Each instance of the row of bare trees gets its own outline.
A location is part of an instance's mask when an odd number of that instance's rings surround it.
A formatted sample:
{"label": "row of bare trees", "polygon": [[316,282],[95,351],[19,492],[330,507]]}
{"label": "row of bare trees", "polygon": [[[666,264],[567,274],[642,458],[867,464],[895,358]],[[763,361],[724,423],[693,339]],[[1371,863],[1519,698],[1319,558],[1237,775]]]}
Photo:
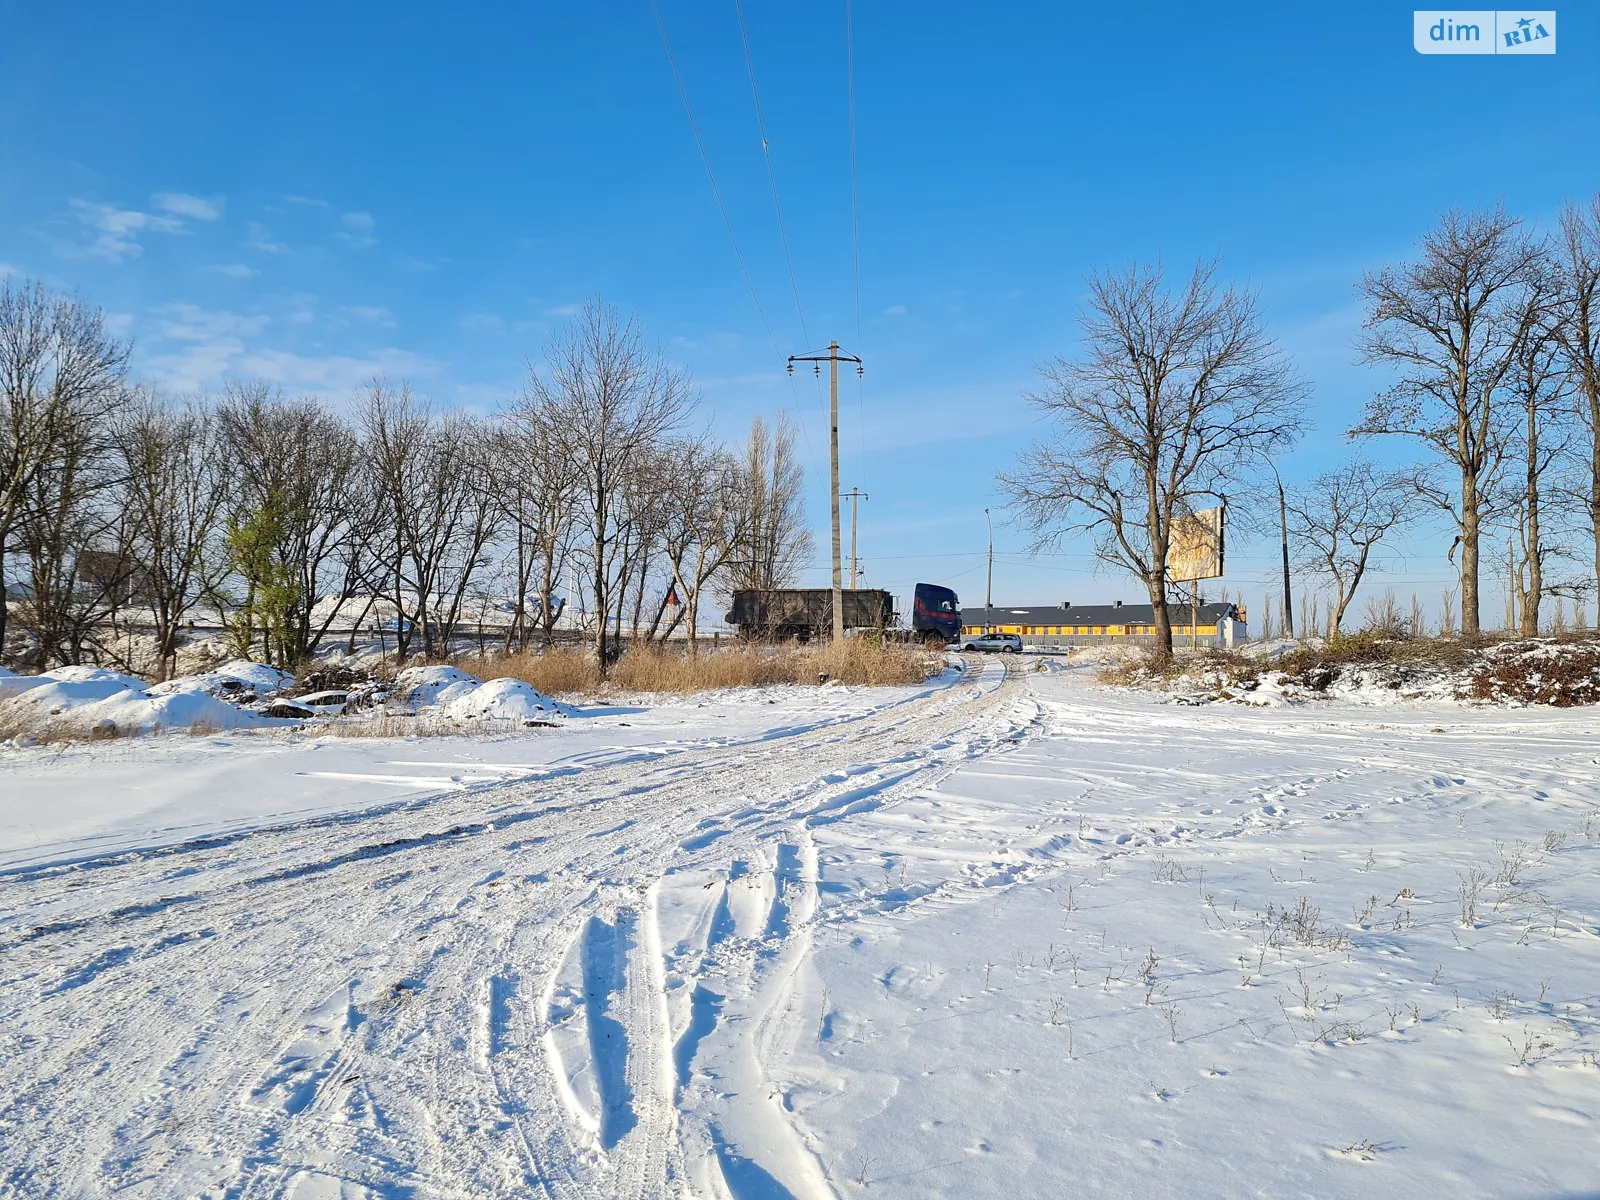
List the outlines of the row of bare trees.
{"label": "row of bare trees", "polygon": [[792,426],[755,421],[746,444],[727,449],[697,426],[690,379],[648,347],[637,324],[596,301],[556,337],[523,391],[490,417],[435,409],[402,381],[373,380],[343,412],[260,381],[232,381],[217,396],[166,397],[129,379],[130,347],[108,332],[97,308],[34,283],[0,285],[0,583],[0,644],[9,663],[35,667],[94,662],[171,674],[190,622],[225,621],[236,652],[284,664],[302,663],[332,638],[376,626],[404,657],[441,654],[463,626],[492,610],[505,647],[553,643],[558,627],[581,630],[608,663],[624,638],[662,638],[684,631],[693,651],[698,620],[710,598],[743,586],[785,586],[810,553]]}
{"label": "row of bare trees", "polygon": [[1480,634],[1486,539],[1505,535],[1509,625],[1526,635],[1539,631],[1541,603],[1551,596],[1577,599],[1600,583],[1600,196],[1586,207],[1567,206],[1554,231],[1536,231],[1502,210],[1445,213],[1424,237],[1414,261],[1366,273],[1358,288],[1367,309],[1357,353],[1387,378],[1348,433],[1355,443],[1403,437],[1426,451],[1424,461],[1402,469],[1385,468],[1359,455],[1297,486],[1263,486],[1277,475],[1273,460],[1306,430],[1306,387],[1264,328],[1256,294],[1220,283],[1214,261],[1173,287],[1160,268],[1139,265],[1090,277],[1081,354],[1044,365],[1044,386],[1029,397],[1051,428],[1001,480],[1040,546],[1087,533],[1102,560],[1139,578],[1154,605],[1159,650],[1170,655],[1168,552],[1176,522],[1194,509],[1231,499],[1249,523],[1279,535],[1286,550],[1331,593],[1328,625],[1336,634],[1380,544],[1430,513],[1445,520],[1454,536],[1447,556],[1459,569],[1460,628],[1467,637]]}

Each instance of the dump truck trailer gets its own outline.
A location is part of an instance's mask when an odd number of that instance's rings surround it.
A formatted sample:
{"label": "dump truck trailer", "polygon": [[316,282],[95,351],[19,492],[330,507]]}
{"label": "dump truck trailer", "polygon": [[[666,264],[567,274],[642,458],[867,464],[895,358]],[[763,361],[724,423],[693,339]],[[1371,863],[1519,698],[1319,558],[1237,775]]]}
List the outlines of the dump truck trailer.
{"label": "dump truck trailer", "polygon": [[[735,592],[726,619],[744,638],[805,641],[829,637],[833,626],[832,590],[825,589],[746,589]],[[910,630],[896,629],[897,617],[893,595],[882,589],[846,589],[842,591],[844,625],[847,630],[882,630],[903,640],[908,637],[940,646],[956,638],[960,633],[959,602],[953,590],[919,582],[916,586]]]}

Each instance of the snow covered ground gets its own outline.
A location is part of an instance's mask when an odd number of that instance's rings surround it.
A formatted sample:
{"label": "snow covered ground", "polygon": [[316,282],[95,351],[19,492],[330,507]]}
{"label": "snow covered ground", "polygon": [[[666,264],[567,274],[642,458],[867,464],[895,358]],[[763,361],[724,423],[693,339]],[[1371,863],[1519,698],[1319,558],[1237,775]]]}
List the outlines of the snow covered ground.
{"label": "snow covered ground", "polygon": [[1454,703],[1185,706],[1024,661],[978,663],[965,679],[922,690],[793,689],[598,716],[506,737],[346,743],[267,735],[104,744],[0,765],[0,1190],[27,1196],[1007,1196],[1566,1196],[1594,1194],[1600,1177],[1600,745],[1592,711],[1474,709]]}

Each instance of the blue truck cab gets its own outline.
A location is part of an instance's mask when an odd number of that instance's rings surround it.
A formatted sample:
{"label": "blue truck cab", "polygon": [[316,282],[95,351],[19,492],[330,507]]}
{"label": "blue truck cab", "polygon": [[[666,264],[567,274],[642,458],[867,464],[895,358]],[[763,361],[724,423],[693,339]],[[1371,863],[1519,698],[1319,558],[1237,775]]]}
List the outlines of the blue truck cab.
{"label": "blue truck cab", "polygon": [[911,628],[913,635],[929,645],[946,645],[958,639],[961,630],[959,601],[956,593],[949,588],[927,583],[916,583],[911,618]]}

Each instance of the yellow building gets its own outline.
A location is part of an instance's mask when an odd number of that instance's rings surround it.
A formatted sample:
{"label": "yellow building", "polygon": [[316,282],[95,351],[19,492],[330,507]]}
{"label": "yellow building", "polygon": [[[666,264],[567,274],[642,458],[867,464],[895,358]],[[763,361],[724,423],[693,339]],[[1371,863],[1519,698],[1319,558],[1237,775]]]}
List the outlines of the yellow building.
{"label": "yellow building", "polygon": [[[980,635],[986,631],[1020,635],[1025,644],[1049,648],[1112,642],[1155,640],[1154,610],[1150,604],[1128,605],[1118,602],[1104,605],[1073,605],[1069,603],[1053,607],[966,607],[961,612],[963,639]],[[1174,640],[1200,640],[1209,644],[1230,645],[1248,638],[1245,609],[1229,602],[1208,602],[1200,605],[1198,623],[1191,620],[1191,606],[1174,602],[1167,607]]]}

